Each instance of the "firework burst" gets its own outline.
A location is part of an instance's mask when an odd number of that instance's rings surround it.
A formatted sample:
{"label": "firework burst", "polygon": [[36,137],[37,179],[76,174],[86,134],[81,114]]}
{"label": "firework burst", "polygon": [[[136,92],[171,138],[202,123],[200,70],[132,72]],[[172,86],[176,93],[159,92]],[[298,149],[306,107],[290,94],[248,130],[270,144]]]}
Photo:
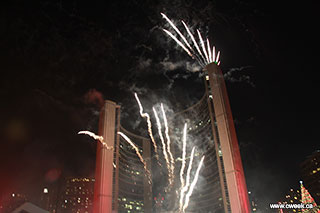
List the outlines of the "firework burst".
{"label": "firework burst", "polygon": [[167,34],[174,40],[175,40],[178,45],[183,48],[186,53],[193,58],[196,59],[201,66],[204,67],[208,64],[213,63],[217,63],[215,64],[220,65],[219,57],[220,53],[220,52],[217,53],[217,57],[215,57],[215,48],[213,45],[212,49],[212,53],[211,50],[210,43],[208,37],[206,40],[206,45],[199,30],[197,28],[197,32],[200,43],[202,50],[200,49],[198,44],[196,40],[188,27],[184,21],[181,21],[189,36],[190,37],[197,52],[194,49],[183,34],[181,32],[174,24],[165,14],[161,13],[162,16],[170,25],[179,36],[185,44],[185,45],[175,36],[169,31],[165,29],[162,30]]}

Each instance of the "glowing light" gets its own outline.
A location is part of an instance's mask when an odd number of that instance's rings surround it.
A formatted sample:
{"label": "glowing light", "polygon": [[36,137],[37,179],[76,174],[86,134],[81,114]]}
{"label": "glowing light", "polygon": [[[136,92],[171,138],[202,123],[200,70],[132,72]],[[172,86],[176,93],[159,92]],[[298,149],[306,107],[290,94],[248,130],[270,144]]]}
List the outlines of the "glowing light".
{"label": "glowing light", "polygon": [[[171,143],[170,139],[169,132],[168,124],[166,116],[163,105],[161,102],[161,109],[163,117],[165,129],[165,133],[167,142],[167,151],[169,155],[170,159],[170,161],[171,177],[174,178],[174,160],[171,150]],[[173,182],[173,181],[174,180],[170,181]]]}
{"label": "glowing light", "polygon": [[96,140],[98,140],[103,146],[104,147],[105,147],[110,150],[114,149],[113,148],[113,146],[108,146],[107,143],[104,142],[104,138],[101,136],[95,134],[89,131],[79,131],[78,134],[84,134],[89,136],[95,139]]}
{"label": "glowing light", "polygon": [[47,194],[48,193],[48,189],[46,188],[44,188],[43,191],[43,193]]}
{"label": "glowing light", "polygon": [[207,46],[208,52],[209,56],[208,54],[209,62],[209,63],[213,62],[212,59],[211,54],[211,50],[209,40],[207,37]]}
{"label": "glowing light", "polygon": [[197,182],[199,177],[199,173],[203,163],[204,159],[205,156],[204,155],[201,159],[201,160],[196,171],[195,176],[190,186],[188,193],[186,195],[185,201],[182,211],[183,209],[183,213],[185,210],[188,206],[190,198],[191,195]]}
{"label": "glowing light", "polygon": [[134,149],[141,162],[143,163],[144,169],[146,172],[148,179],[149,184],[152,184],[151,175],[150,171],[148,170],[146,162],[141,155],[139,149],[125,134],[121,132],[117,132],[117,134],[118,134],[124,138]]}
{"label": "glowing light", "polygon": [[215,46],[213,46],[212,49],[212,62],[215,62]]}
{"label": "glowing light", "polygon": [[220,51],[218,51],[217,56],[215,62],[219,62]]}
{"label": "glowing light", "polygon": [[[182,39],[184,43],[188,46],[188,48],[183,45],[182,42],[173,35],[167,30],[163,29],[164,33],[165,32],[173,39],[193,58],[197,60],[202,67],[203,67],[210,63],[214,62],[218,65],[220,65],[219,56],[220,52],[219,51],[217,57],[215,57],[215,48],[213,45],[212,49],[212,52],[211,52],[209,39],[206,39],[207,45],[207,47],[205,47],[205,42],[204,42],[200,32],[198,29],[196,30],[199,38],[202,49],[202,52],[199,47],[199,46],[196,41],[190,30],[184,21],[181,21],[183,25],[191,39],[198,53],[195,52],[195,51],[189,43],[186,38],[181,32],[165,14],[161,13],[161,14],[173,28]],[[191,49],[193,53],[190,52]]]}
{"label": "glowing light", "polygon": [[165,144],[162,132],[160,120],[156,111],[154,107],[153,108],[154,116],[155,116],[157,124],[159,137],[160,137],[160,140],[162,144],[163,154],[166,161],[166,163],[169,175],[169,184],[171,185],[173,182],[172,176],[170,171],[171,169],[170,164],[170,160],[169,162],[166,146],[166,144]]}
{"label": "glowing light", "polygon": [[182,22],[184,26],[187,31],[187,32],[191,38],[198,52],[201,56],[204,61],[205,61],[205,58],[203,56],[201,51],[200,50],[199,46],[198,46],[197,42],[196,42],[194,37],[187,26],[183,20]]}
{"label": "glowing light", "polygon": [[206,50],[205,45],[200,32],[198,29],[197,31],[200,41],[201,45],[206,58],[207,63],[210,63],[208,57],[208,55]]}
{"label": "glowing light", "polygon": [[148,131],[150,137],[153,144],[154,150],[155,151],[157,160],[159,161],[159,158],[157,149],[158,149],[152,132],[152,126],[149,114],[147,113],[143,113],[143,108],[141,103],[138,97],[137,93],[134,94],[139,106],[140,111],[140,115],[145,118],[147,119]]}
{"label": "glowing light", "polygon": [[180,206],[179,210],[181,211],[183,207],[183,200],[185,192],[188,190],[190,183],[190,175],[192,167],[192,164],[194,156],[195,147],[193,147],[191,154],[191,155],[188,168],[186,178],[186,182],[185,186],[181,189],[180,196],[180,203],[179,201]]}
{"label": "glowing light", "polygon": [[179,35],[183,40],[186,45],[192,50],[192,48],[186,39],[179,30],[173,23],[165,14],[161,13],[162,17],[164,17],[167,21]]}
{"label": "glowing light", "polygon": [[184,175],[185,164],[186,158],[186,140],[187,128],[187,124],[185,123],[183,132],[182,149],[182,163],[180,171],[180,175],[181,189],[182,190],[185,185],[184,179],[183,175]]}
{"label": "glowing light", "polygon": [[168,31],[165,29],[162,30],[165,32],[173,39],[189,54],[189,56],[193,57],[193,56],[189,50],[180,42],[177,38]]}
{"label": "glowing light", "polygon": [[[203,61],[205,61],[205,59],[196,41],[195,40],[194,36],[192,34],[187,26],[183,20],[182,22],[184,26],[187,31],[187,32],[191,38],[195,46]],[[200,62],[202,63],[200,59],[199,62]]]}

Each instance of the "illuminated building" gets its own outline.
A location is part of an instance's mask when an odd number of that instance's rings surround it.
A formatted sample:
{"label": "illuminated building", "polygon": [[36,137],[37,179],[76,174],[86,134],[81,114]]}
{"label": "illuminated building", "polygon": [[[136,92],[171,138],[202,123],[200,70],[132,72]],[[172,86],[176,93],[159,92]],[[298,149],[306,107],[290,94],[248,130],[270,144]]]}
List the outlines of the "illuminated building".
{"label": "illuminated building", "polygon": [[[193,146],[198,147],[195,156],[206,156],[199,180],[190,200],[188,211],[195,212],[239,212],[246,213],[251,211],[238,143],[223,75],[219,67],[215,63],[211,63],[204,69],[206,90],[203,97],[199,102],[185,110],[176,114],[170,122],[171,126],[170,134],[181,135],[183,123],[188,122],[188,138],[187,152],[189,153]],[[112,151],[98,142],[96,166],[96,178],[94,198],[94,213],[111,212],[111,208],[116,212],[152,212],[152,196],[151,189],[144,174],[142,165],[131,146],[122,140],[116,132],[122,131],[137,144],[150,170],[150,143],[149,139],[135,135],[123,129],[120,124],[120,107],[113,102],[107,100],[100,114],[99,135],[103,136],[108,147],[115,147]],[[174,195],[163,201],[169,209],[174,209],[177,202]],[[181,155],[179,143],[175,143],[172,147],[176,160]],[[155,203],[162,206],[162,197],[160,203],[156,197]],[[176,168],[176,172],[181,168]]]}
{"label": "illuminated building", "polygon": [[50,187],[43,187],[42,192],[41,190],[41,195],[40,199],[39,206],[44,209],[47,210],[52,213],[56,213],[57,205],[57,200],[59,199],[57,187],[58,186],[50,185]]}
{"label": "illuminated building", "polygon": [[94,213],[125,212],[152,212],[152,196],[151,187],[147,180],[143,166],[132,147],[116,133],[120,131],[126,134],[138,147],[147,164],[147,168],[150,170],[151,166],[150,157],[150,144],[149,139],[136,135],[125,130],[120,124],[120,107],[111,101],[105,101],[105,104],[100,113],[99,128],[99,135],[103,136],[105,143],[107,143],[108,147],[113,147],[113,150],[108,148],[100,143],[97,144],[96,167],[94,193]]}
{"label": "illuminated building", "polygon": [[[176,114],[170,126],[174,127],[173,132],[177,135],[181,135],[183,123],[188,122],[188,133],[190,142],[187,148],[189,153],[194,144],[198,149],[197,155],[205,155],[204,165],[201,174],[201,178],[198,182],[191,199],[188,211],[201,212],[251,212],[250,207],[247,189],[242,164],[239,147],[237,139],[230,106],[223,75],[218,65],[211,63],[204,68],[206,90],[204,96],[199,102],[185,110]],[[177,157],[182,155],[178,152],[182,147],[175,148]]]}
{"label": "illuminated building", "polygon": [[93,197],[94,179],[90,178],[77,178],[71,177],[73,178],[67,178],[63,189],[61,194],[61,198],[59,200],[59,211],[57,212],[74,213],[90,213],[92,212],[93,202]]}
{"label": "illuminated building", "polygon": [[313,155],[308,156],[306,160],[300,164],[300,171],[304,185],[308,190],[317,203],[320,203],[320,150],[318,150],[311,154]]}
{"label": "illuminated building", "polygon": [[[301,202],[301,193],[299,189],[291,189],[287,192],[289,193],[286,193],[285,198],[284,198],[279,202],[282,204],[300,204]],[[283,209],[281,210],[285,213],[302,212],[299,209]]]}

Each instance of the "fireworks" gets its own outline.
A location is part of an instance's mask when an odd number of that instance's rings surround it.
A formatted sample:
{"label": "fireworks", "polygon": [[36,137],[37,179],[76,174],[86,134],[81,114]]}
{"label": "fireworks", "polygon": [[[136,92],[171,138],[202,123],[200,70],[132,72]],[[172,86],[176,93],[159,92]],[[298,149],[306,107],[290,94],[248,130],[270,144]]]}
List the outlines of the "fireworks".
{"label": "fireworks", "polygon": [[201,159],[195,174],[195,176],[191,184],[188,192],[185,197],[185,202],[182,209],[182,212],[184,212],[188,206],[190,198],[190,196],[191,196],[195,186],[197,182],[199,177],[199,173],[202,166],[204,159],[204,155]]}
{"label": "fireworks", "polygon": [[104,138],[101,136],[99,136],[89,131],[79,131],[78,134],[84,134],[89,136],[95,139],[96,140],[97,140],[104,146],[102,147],[106,147],[108,149],[113,150],[113,146],[108,146],[106,142],[105,144]]}
{"label": "fireworks", "polygon": [[162,134],[162,130],[160,120],[156,111],[154,107],[153,109],[154,115],[156,119],[158,129],[158,133],[160,138],[160,140],[162,144],[163,153],[166,163],[168,171],[169,180],[169,184],[172,185],[173,181],[173,179],[172,175],[170,162],[168,157],[167,148],[166,148],[167,146],[165,142]]}
{"label": "fireworks", "polygon": [[[163,116],[164,123],[165,127],[165,132],[167,144],[167,153],[169,154],[170,160],[170,169],[171,177],[173,180],[174,176],[174,160],[171,150],[171,140],[170,140],[168,124],[166,116],[164,109],[163,104],[161,104],[161,109]],[[172,180],[168,181],[172,183],[174,181]]]}
{"label": "fireworks", "polygon": [[180,31],[173,23],[165,14],[161,13],[162,17],[166,19],[166,20],[175,31],[182,39],[186,46],[182,44],[182,42],[170,32],[168,30],[164,29],[162,30],[165,32],[180,46],[188,53],[188,55],[197,60],[202,67],[205,67],[207,64],[212,63],[216,63],[217,65],[221,65],[220,64],[219,58],[220,52],[217,53],[217,58],[215,58],[215,48],[213,45],[212,52],[211,54],[210,42],[209,44],[209,39],[206,39],[207,47],[207,48],[200,32],[198,29],[196,30],[198,35],[199,40],[202,48],[202,52],[200,49],[198,44],[187,25],[186,25],[184,21],[181,21],[188,34],[192,41],[197,51],[197,54],[187,40],[186,38]]}
{"label": "fireworks", "polygon": [[[186,180],[184,180],[184,173],[186,161],[186,140],[187,128],[187,124],[185,124],[184,127],[183,135],[182,154],[182,163],[180,171],[180,179],[181,185],[180,190],[179,211],[181,212],[185,212],[185,210],[188,206],[190,197],[196,184],[198,180],[200,169],[202,167],[204,156],[202,158],[199,164],[195,175],[193,181],[190,186],[190,176],[192,168],[193,159],[194,157],[195,147],[193,147],[191,154],[187,171]],[[185,192],[187,192],[186,196]]]}
{"label": "fireworks", "polygon": [[[182,146],[182,150],[180,176],[180,181],[181,183],[179,196],[179,212],[184,212],[188,206],[190,197],[196,184],[198,179],[201,166],[202,166],[204,157],[202,157],[194,176],[192,183],[190,184],[193,161],[195,154],[195,147],[192,149],[186,175],[185,174],[186,163],[187,135],[187,124],[185,124],[183,129]],[[156,120],[159,138],[161,142],[162,146],[163,155],[165,160],[168,172],[168,185],[165,189],[171,191],[175,180],[174,176],[175,172],[175,161],[173,155],[171,151],[171,142],[167,117],[164,108],[163,104],[160,105],[161,112],[164,128],[164,136],[162,131],[162,125],[157,111],[153,106],[153,111],[155,120]],[[147,163],[141,154],[140,150],[134,142],[132,142],[130,138],[122,132],[117,132],[134,150],[139,159],[143,165],[148,182],[151,188],[152,182],[151,173],[147,166]],[[148,132],[154,147],[155,153],[158,156],[157,149],[157,144],[153,135],[152,130],[152,126],[151,119],[148,113],[144,113],[142,105],[136,93],[135,92],[135,97],[139,106],[140,112],[141,117],[146,118],[148,126]],[[108,146],[103,137],[95,134],[89,131],[81,131],[77,134],[85,134],[99,141],[105,148],[109,150],[113,150],[113,146]],[[116,170],[117,165],[113,162],[111,163]],[[160,159],[157,157],[158,164]]]}
{"label": "fireworks", "polygon": [[184,185],[181,184],[180,199],[179,206],[179,210],[182,211],[183,205],[183,200],[185,192],[187,191],[190,183],[190,173],[192,168],[192,164],[194,155],[195,147],[193,147],[191,154],[191,155],[188,168],[187,173],[186,180],[186,184]]}
{"label": "fireworks", "polygon": [[140,111],[140,115],[145,118],[147,118],[148,132],[150,137],[153,144],[154,149],[156,156],[157,160],[159,161],[158,153],[157,148],[158,150],[152,131],[152,126],[149,114],[147,113],[143,113],[143,108],[141,103],[138,97],[137,93],[134,94],[136,99],[139,106]]}
{"label": "fireworks", "polygon": [[124,133],[120,132],[117,133],[124,138],[134,149],[141,162],[142,162],[144,166],[144,170],[146,171],[148,179],[149,184],[152,184],[151,174],[147,167],[146,161],[143,158],[140,153],[139,149]]}

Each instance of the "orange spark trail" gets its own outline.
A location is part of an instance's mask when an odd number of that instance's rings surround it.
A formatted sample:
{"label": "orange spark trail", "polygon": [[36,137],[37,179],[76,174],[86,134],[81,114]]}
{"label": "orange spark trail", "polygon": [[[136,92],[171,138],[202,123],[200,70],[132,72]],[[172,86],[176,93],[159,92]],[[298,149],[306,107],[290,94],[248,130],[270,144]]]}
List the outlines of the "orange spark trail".
{"label": "orange spark trail", "polygon": [[168,31],[165,29],[162,30],[165,32],[173,39],[189,54],[189,56],[193,57],[192,53],[180,42],[177,38]]}
{"label": "orange spark trail", "polygon": [[113,146],[109,147],[105,142],[103,137],[101,136],[99,136],[89,131],[79,131],[78,134],[84,134],[89,136],[95,139],[96,140],[98,140],[102,145],[108,149],[113,149]]}
{"label": "orange spark trail", "polygon": [[174,29],[179,35],[183,40],[186,45],[191,49],[189,50],[193,50],[193,49],[190,45],[186,39],[179,30],[173,23],[165,14],[161,13],[162,17],[166,19],[167,21]]}
{"label": "orange spark trail", "polygon": [[168,124],[166,116],[163,105],[161,102],[161,108],[163,116],[165,128],[165,133],[167,141],[167,151],[169,155],[170,159],[171,177],[174,178],[174,162],[175,164],[174,160],[171,150],[171,143],[170,139],[169,132]]}
{"label": "orange spark trail", "polygon": [[204,61],[205,61],[205,59],[196,41],[195,40],[194,36],[192,34],[187,26],[183,20],[182,22],[183,24],[188,33],[192,40],[198,52]]}
{"label": "orange spark trail", "polygon": [[168,170],[169,180],[169,184],[170,186],[173,182],[172,176],[170,171],[171,171],[170,163],[168,157],[166,146],[162,133],[160,120],[156,111],[154,107],[153,106],[153,111],[155,116],[158,128],[158,133],[162,144],[163,150],[163,154],[166,161],[167,168]]}
{"label": "orange spark trail", "polygon": [[185,122],[183,134],[183,139],[182,156],[182,163],[180,171],[180,178],[181,184],[181,188],[182,190],[185,184],[183,176],[185,167],[186,159],[186,137],[187,129],[187,125]]}
{"label": "orange spark trail", "polygon": [[199,173],[203,163],[204,159],[205,156],[204,155],[201,159],[201,160],[197,169],[196,172],[195,176],[190,186],[188,193],[186,195],[185,199],[185,203],[182,210],[183,210],[184,213],[189,204],[190,197],[197,182],[199,177]]}
{"label": "orange spark trail", "polygon": [[202,47],[203,51],[207,60],[207,63],[209,63],[208,55],[206,50],[205,45],[200,32],[198,29],[197,31]]}
{"label": "orange spark trail", "polygon": [[154,147],[154,152],[155,150],[157,160],[159,161],[159,158],[157,149],[158,149],[152,132],[152,126],[149,114],[147,113],[143,113],[143,108],[141,103],[138,97],[137,93],[134,93],[136,99],[138,103],[140,111],[140,115],[145,118],[147,119],[148,131],[150,137]]}
{"label": "orange spark trail", "polygon": [[184,187],[182,189],[180,193],[180,206],[179,210],[181,211],[183,207],[183,200],[185,192],[188,190],[190,183],[190,175],[192,167],[192,164],[194,156],[195,147],[193,147],[191,154],[191,155],[188,168],[187,173],[186,179],[186,183]]}
{"label": "orange spark trail", "polygon": [[135,150],[136,153],[142,163],[143,163],[145,171],[146,171],[148,179],[149,184],[153,183],[152,182],[151,178],[151,174],[147,167],[147,165],[145,161],[141,155],[139,149],[125,134],[121,132],[117,132],[117,134],[121,135]]}

